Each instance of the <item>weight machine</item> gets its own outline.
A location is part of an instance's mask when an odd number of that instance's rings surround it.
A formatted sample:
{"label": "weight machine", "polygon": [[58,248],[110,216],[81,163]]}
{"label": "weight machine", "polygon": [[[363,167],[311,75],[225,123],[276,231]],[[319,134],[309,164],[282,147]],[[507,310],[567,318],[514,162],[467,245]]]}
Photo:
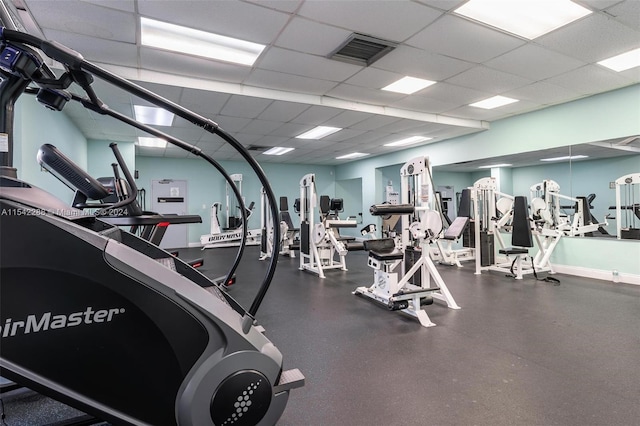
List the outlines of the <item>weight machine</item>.
{"label": "weight machine", "polygon": [[[532,231],[532,222],[529,215],[526,197],[515,197],[498,191],[495,177],[486,177],[475,182],[470,195],[473,203],[476,274],[480,274],[484,270],[494,270],[514,275],[516,279],[522,279],[525,274],[536,274],[544,272],[555,273],[549,260],[563,233],[559,231],[538,226]],[[501,232],[510,232],[512,236],[512,246],[506,246]],[[528,249],[534,246],[534,240],[538,250],[534,257],[529,256]],[[495,247],[496,239],[498,244],[498,254],[506,255],[506,260],[496,258]]]}
{"label": "weight machine", "polygon": [[295,250],[300,248],[295,243],[295,239],[300,229],[295,229],[288,211],[288,202],[287,197],[280,197],[280,214],[279,218],[280,240],[277,245],[273,242],[274,234],[273,229],[274,221],[266,204],[268,201],[265,196],[261,190],[261,223],[262,235],[260,244],[261,248],[259,260],[264,260],[270,257],[274,246],[279,248],[279,254],[295,258]]}
{"label": "weight machine", "polygon": [[[432,189],[430,164],[427,157],[417,157],[406,163],[401,169],[401,204],[382,204],[371,206],[370,213],[375,216],[383,216],[392,214],[401,215],[402,227],[401,237],[364,240],[364,248],[369,251],[368,266],[374,269],[374,283],[368,287],[363,286],[355,289],[352,294],[365,296],[385,305],[389,310],[402,312],[417,318],[422,326],[430,327],[435,325],[422,307],[433,303],[434,299],[445,302],[450,309],[460,309],[429,255],[429,244],[442,231],[442,221],[440,213],[431,209],[434,196]],[[431,288],[431,279],[437,286]]]}
{"label": "weight machine", "polygon": [[[341,210],[342,200],[338,199],[331,200],[325,196],[321,197],[318,206],[318,201],[314,174],[306,174],[300,181],[300,199],[299,203],[300,225],[300,269],[316,273],[320,278],[325,278],[324,270],[335,269],[347,271],[346,260],[347,251],[362,250],[364,246],[360,243],[353,243],[340,238],[339,228],[356,227],[358,221],[351,219],[342,220],[330,213]],[[319,223],[315,219],[315,209],[319,207]]]}
{"label": "weight machine", "polygon": [[468,238],[462,240],[464,248],[454,249],[453,244],[461,239],[464,233],[469,232],[469,228],[471,212],[471,190],[465,187],[462,192],[457,216],[448,226],[435,241],[436,247],[430,251],[432,259],[446,265],[462,267],[461,261],[475,260],[475,249],[472,247]]}
{"label": "weight machine", "polygon": [[640,239],[640,173],[633,173],[619,178],[615,180],[616,196],[616,218],[617,239]]}
{"label": "weight machine", "polygon": [[[600,230],[607,225],[606,221],[602,223],[598,223],[596,219],[591,215],[589,202],[587,197],[571,197],[560,194],[560,187],[558,183],[552,180],[545,180],[531,186],[530,191],[532,212],[535,219],[541,221],[540,223],[543,229],[550,229],[560,231],[566,236],[584,236]],[[574,208],[574,213],[572,218],[562,211],[567,208]],[[565,206],[561,205],[561,200],[566,200],[574,203],[570,206]]]}
{"label": "weight machine", "polygon": [[[245,226],[252,214],[254,209],[255,203],[251,202],[249,206],[245,208],[244,215],[242,211],[244,204],[237,205],[231,201],[230,192],[230,185],[234,185],[240,195],[242,192],[242,174],[231,174],[231,183],[225,182],[225,226],[221,228],[219,220],[218,214],[222,207],[222,203],[216,202],[211,206],[211,217],[210,234],[202,235],[200,241],[204,249],[239,246],[243,236]],[[261,229],[246,229],[246,245],[256,245],[260,244],[261,234]],[[240,211],[240,215],[236,216],[234,210]]]}

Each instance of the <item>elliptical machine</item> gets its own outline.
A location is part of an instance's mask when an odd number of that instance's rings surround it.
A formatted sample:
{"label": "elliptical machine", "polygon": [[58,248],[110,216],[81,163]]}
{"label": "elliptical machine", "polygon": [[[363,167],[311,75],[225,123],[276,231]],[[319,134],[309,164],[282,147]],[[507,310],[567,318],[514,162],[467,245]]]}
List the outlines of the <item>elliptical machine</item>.
{"label": "elliptical machine", "polygon": [[[185,142],[107,108],[90,85],[96,77],[171,112],[218,136],[234,147],[252,167],[265,189],[274,217],[277,213],[274,194],[261,168],[242,145],[213,122],[90,63],[78,53],[62,45],[0,27],[0,145],[7,148],[0,150],[0,236],[0,337],[2,341],[0,375],[112,423],[136,425],[268,425],[276,423],[285,408],[290,390],[303,385],[304,377],[297,369],[283,370],[282,355],[254,319],[275,272],[279,250],[274,250],[262,285],[247,311],[214,282],[157,246],[87,212],[72,207],[44,191],[17,178],[17,170],[13,166],[13,104],[23,93],[35,93],[38,100],[50,109],[61,110],[67,102],[78,101],[93,112],[112,117],[197,155],[219,170],[228,182],[231,178],[215,160]],[[66,68],[59,78],[46,66],[40,51]],[[86,97],[69,92],[72,83],[82,88]],[[242,254],[242,245],[228,276],[232,276]],[[125,206],[125,200],[112,204],[112,210]]]}

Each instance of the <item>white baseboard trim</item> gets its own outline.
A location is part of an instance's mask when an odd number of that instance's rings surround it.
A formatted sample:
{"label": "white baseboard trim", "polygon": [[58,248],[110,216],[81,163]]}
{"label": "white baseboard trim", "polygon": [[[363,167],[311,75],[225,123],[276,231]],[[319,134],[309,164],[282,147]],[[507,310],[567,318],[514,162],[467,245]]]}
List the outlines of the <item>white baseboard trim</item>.
{"label": "white baseboard trim", "polygon": [[[612,271],[603,270],[581,267],[564,265],[552,264],[554,271],[559,273],[590,278],[598,279],[606,281],[616,282]],[[640,275],[625,273],[619,273],[617,282],[628,284],[640,285]]]}

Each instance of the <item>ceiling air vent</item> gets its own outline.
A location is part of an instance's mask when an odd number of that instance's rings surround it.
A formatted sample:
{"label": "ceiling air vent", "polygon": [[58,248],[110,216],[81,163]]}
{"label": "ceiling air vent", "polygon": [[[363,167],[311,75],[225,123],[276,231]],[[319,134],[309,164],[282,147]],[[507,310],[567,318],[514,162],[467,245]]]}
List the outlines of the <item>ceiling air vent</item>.
{"label": "ceiling air vent", "polygon": [[254,145],[250,145],[246,147],[248,151],[255,151],[262,152],[267,150],[272,147],[264,146]]}
{"label": "ceiling air vent", "polygon": [[328,58],[358,65],[370,66],[370,65],[397,47],[396,43],[361,34],[353,33],[343,44],[329,55]]}

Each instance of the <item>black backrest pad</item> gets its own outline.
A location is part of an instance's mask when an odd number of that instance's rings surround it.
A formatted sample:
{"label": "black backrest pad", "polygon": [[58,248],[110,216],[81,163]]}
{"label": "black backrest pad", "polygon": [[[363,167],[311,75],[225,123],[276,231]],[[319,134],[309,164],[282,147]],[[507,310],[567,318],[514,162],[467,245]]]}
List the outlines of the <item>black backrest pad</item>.
{"label": "black backrest pad", "polygon": [[512,226],[512,245],[520,247],[533,247],[531,228],[528,216],[528,201],[526,196],[516,196],[514,200]]}
{"label": "black backrest pad", "polygon": [[462,190],[457,215],[459,218],[460,216],[467,217],[471,217],[471,208],[470,189],[466,188]]}

